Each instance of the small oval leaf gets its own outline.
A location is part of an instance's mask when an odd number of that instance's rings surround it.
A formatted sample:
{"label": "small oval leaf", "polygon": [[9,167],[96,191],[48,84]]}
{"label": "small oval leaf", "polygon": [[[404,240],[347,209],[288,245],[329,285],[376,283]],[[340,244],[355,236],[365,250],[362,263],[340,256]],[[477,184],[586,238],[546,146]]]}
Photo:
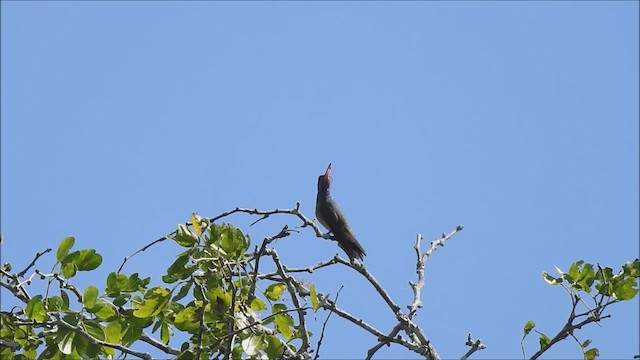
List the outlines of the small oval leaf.
{"label": "small oval leaf", "polygon": [[83,297],[83,304],[85,308],[89,310],[93,308],[95,304],[98,294],[98,290],[96,287],[92,286],[88,286],[85,290]]}
{"label": "small oval leaf", "polygon": [[67,255],[69,251],[73,246],[75,242],[75,238],[73,237],[66,237],[61,241],[57,250],[56,258],[59,263],[66,255]]}

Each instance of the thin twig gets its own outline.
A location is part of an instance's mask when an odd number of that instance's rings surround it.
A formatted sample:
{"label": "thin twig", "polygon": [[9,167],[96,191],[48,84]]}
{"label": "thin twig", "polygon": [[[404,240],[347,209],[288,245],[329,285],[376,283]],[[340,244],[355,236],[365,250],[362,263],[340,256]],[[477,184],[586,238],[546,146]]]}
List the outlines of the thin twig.
{"label": "thin twig", "polygon": [[[321,346],[324,336],[326,326],[330,317],[333,313],[334,312],[330,311],[325,320],[323,324],[321,334],[317,345],[316,352],[313,360],[317,360],[319,357],[319,350]],[[340,293],[344,286],[341,286],[339,290],[337,292],[334,300],[334,304],[337,303],[338,298]]]}
{"label": "thin twig", "polygon": [[162,351],[167,354],[176,355],[181,355],[181,350],[166,345],[143,332],[140,338],[140,340]]}
{"label": "thin twig", "polygon": [[57,319],[54,324],[72,331],[84,337],[89,340],[92,344],[101,346],[108,347],[115,349],[127,354],[135,356],[139,358],[145,359],[152,360],[152,356],[150,354],[136,351],[126,347],[119,344],[110,343],[105,341],[99,340],[83,330],[81,327],[72,325],[68,323],[61,319]]}
{"label": "thin twig", "polygon": [[254,297],[255,293],[255,289],[257,284],[260,259],[265,252],[266,248],[269,244],[277,239],[283,238],[289,236],[290,233],[286,224],[279,233],[275,235],[270,237],[264,238],[260,249],[256,251],[254,255],[255,263],[253,273],[252,280],[249,292],[250,300]]}
{"label": "thin twig", "polygon": [[338,261],[334,258],[330,260],[323,261],[315,265],[304,268],[290,268],[284,265],[283,266],[287,273],[293,273],[304,272],[313,273],[315,270],[338,263]]}
{"label": "thin twig", "polygon": [[50,248],[48,248],[42,252],[38,252],[35,257],[27,267],[20,272],[15,275],[18,277],[23,277],[31,267],[33,267],[38,259],[43,255],[53,250]]}
{"label": "thin twig", "polygon": [[79,303],[82,303],[83,293],[75,286],[68,282],[68,280],[64,278],[58,273],[43,273],[36,269],[35,274],[40,276],[42,279],[47,278],[54,279],[58,281],[61,288],[69,290],[75,294],[77,299]]}
{"label": "thin twig", "polygon": [[575,309],[578,303],[577,301],[573,301],[573,306],[570,314],[565,324],[562,328],[549,342],[545,347],[538,350],[530,359],[533,360],[537,359],[553,345],[558,342],[564,339],[571,334],[577,329],[580,329],[586,325],[593,322],[597,323],[603,319],[610,318],[612,315],[601,316],[607,305],[612,304],[610,302],[602,306],[598,306],[593,310],[596,314],[588,312],[592,314],[584,320],[576,324],[573,323],[576,318],[586,316],[586,313],[579,316],[575,314]]}
{"label": "thin twig", "polygon": [[399,322],[385,338],[378,338],[378,343],[373,347],[367,351],[367,355],[366,360],[370,360],[377,351],[385,345],[389,346],[391,342],[387,339],[390,339],[395,338],[402,329],[402,326]]}
{"label": "thin twig", "polygon": [[277,253],[274,249],[266,249],[264,253],[271,256],[275,264],[279,274],[282,278],[286,285],[287,289],[291,296],[291,300],[296,308],[301,309],[297,311],[299,324],[298,331],[301,337],[302,343],[297,353],[302,354],[307,352],[309,347],[309,336],[305,321],[305,317],[306,313],[301,306],[295,286],[293,284],[292,278],[288,276],[284,270]]}
{"label": "thin twig", "polygon": [[133,253],[125,257],[117,272],[119,274],[120,274],[124,266],[129,259],[134,256],[141,252],[145,251],[152,246],[160,242],[161,242],[171,238],[169,237],[177,234],[177,230],[156,240],[146,245],[140,249]]}
{"label": "thin twig", "polygon": [[[237,207],[232,210],[224,212],[216,216],[206,219],[211,223],[235,213],[246,213],[252,215],[262,215],[262,218],[257,221],[267,218],[269,215],[278,214],[290,214],[299,218],[302,222],[301,228],[307,227],[311,227],[317,237],[323,238],[335,241],[335,239],[331,237],[326,237],[315,223],[302,214],[299,210],[300,206],[300,202],[297,202],[295,207],[290,209],[286,209],[260,210],[256,208],[243,208]],[[177,234],[177,230],[176,230],[146,245],[132,254],[125,257],[117,272],[120,273],[128,260],[139,253],[145,251],[152,246],[158,243],[166,240]],[[192,222],[186,222],[185,226],[191,226]]]}
{"label": "thin twig", "polygon": [[[199,323],[200,323],[198,332],[196,336],[196,349],[194,358],[199,360],[202,349],[202,337],[205,329],[204,316],[206,307],[209,302],[206,296],[202,296],[202,304],[200,308],[195,311],[197,311],[198,319]],[[203,285],[196,281],[196,286],[199,287],[202,294],[206,294],[207,292]],[[217,304],[213,304],[214,307]]]}
{"label": "thin twig", "polygon": [[220,214],[216,216],[209,219],[212,223],[222,218],[238,212],[245,213],[253,215],[263,215],[263,219],[267,217],[274,214],[289,214],[297,216],[303,223],[300,227],[304,228],[308,226],[313,229],[317,237],[323,237],[323,234],[315,223],[303,215],[299,210],[300,206],[300,202],[297,202],[295,207],[291,209],[285,209],[261,210],[254,208],[243,208],[237,207],[234,209]]}

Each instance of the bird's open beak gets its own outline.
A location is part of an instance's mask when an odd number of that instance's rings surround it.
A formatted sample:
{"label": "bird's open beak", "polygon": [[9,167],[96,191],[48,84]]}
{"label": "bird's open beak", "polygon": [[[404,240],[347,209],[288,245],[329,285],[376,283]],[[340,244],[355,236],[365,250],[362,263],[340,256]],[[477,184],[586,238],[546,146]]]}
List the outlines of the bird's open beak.
{"label": "bird's open beak", "polygon": [[331,162],[328,166],[326,171],[324,177],[328,179],[330,176],[331,164]]}

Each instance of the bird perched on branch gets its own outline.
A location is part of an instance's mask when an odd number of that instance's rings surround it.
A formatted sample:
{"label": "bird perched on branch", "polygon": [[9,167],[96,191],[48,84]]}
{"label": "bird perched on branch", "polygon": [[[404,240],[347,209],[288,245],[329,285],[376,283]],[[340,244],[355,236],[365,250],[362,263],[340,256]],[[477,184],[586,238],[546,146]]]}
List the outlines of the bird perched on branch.
{"label": "bird perched on branch", "polygon": [[346,219],[336,203],[331,196],[329,188],[332,180],[330,176],[331,164],[329,164],[324,175],[319,176],[318,181],[318,189],[316,205],[316,218],[332,235],[351,260],[358,259],[363,260],[366,252],[357,240]]}

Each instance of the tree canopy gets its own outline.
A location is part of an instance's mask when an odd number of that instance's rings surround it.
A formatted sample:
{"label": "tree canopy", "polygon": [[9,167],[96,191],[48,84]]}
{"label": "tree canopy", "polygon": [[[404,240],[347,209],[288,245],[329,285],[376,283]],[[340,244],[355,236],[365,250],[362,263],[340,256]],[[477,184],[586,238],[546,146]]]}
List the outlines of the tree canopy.
{"label": "tree canopy", "polygon": [[[440,359],[437,347],[414,319],[422,306],[422,291],[425,280],[425,265],[433,253],[464,228],[460,225],[436,238],[423,250],[423,235],[417,234],[415,245],[416,279],[410,283],[414,298],[404,309],[389,294],[364,264],[338,256],[307,267],[292,268],[278,254],[274,241],[298,233],[311,231],[315,237],[332,240],[330,236],[323,234],[314,222],[301,213],[298,204],[295,208],[268,210],[237,208],[210,218],[191,213],[190,221],[179,225],[176,230],[152,242],[125,258],[119,269],[109,272],[107,279],[81,289],[72,284],[78,272],[92,272],[102,264],[103,258],[95,249],[75,250],[76,240],[72,236],[62,239],[55,250],[55,261],[50,272],[41,271],[40,263],[53,255],[53,247],[36,253],[32,261],[18,272],[9,261],[1,269],[0,282],[22,305],[1,311],[0,355],[5,359],[43,359],[112,358],[126,355],[150,360],[152,355],[139,349],[138,343],[145,343],[168,357],[180,359],[239,358],[319,358],[327,323],[333,314],[374,337],[377,344],[361,355],[369,360],[382,346],[401,346],[428,359]],[[579,338],[578,330],[592,323],[599,323],[611,316],[605,311],[615,304],[637,297],[640,261],[636,259],[625,264],[617,271],[609,267],[577,261],[564,270],[556,268],[556,275],[543,272],[543,278],[549,285],[562,287],[572,299],[565,325],[553,336],[539,331],[534,320],[523,324],[522,357],[536,359],[560,340],[573,338],[584,359],[594,359],[600,355],[592,340]],[[332,266],[342,266],[344,271],[354,271],[365,279],[388,306],[397,325],[387,334],[338,305],[339,291],[333,296],[302,279],[301,275]],[[173,241],[183,249],[160,278],[156,274],[124,273],[123,268],[132,257],[163,241]],[[285,225],[280,231],[257,242],[240,229],[221,220],[236,212],[258,217],[254,224],[276,214],[284,214],[297,221],[299,225]],[[463,359],[488,346],[470,334],[461,343],[461,355]],[[320,313],[326,314],[320,335],[309,332],[307,323]],[[36,281],[46,282],[46,290],[40,294],[29,294],[29,286]],[[536,333],[539,347],[527,351],[525,338]]]}

